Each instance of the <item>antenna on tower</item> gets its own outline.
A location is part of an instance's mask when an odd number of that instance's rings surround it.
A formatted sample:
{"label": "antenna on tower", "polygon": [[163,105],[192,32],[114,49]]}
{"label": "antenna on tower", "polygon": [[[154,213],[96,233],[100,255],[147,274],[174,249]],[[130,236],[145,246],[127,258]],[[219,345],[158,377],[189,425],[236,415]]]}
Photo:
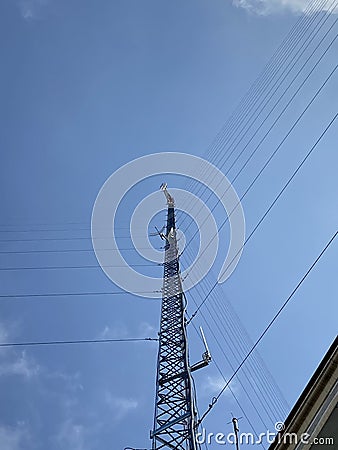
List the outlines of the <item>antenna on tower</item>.
{"label": "antenna on tower", "polygon": [[155,225],[156,232],[155,233],[151,233],[148,235],[153,236],[160,236],[161,239],[164,240],[166,239],[166,237],[163,233],[163,232],[165,228],[165,227],[164,225],[160,231]]}
{"label": "antenna on tower", "polygon": [[231,421],[233,425],[235,437],[235,440],[236,450],[240,450],[239,441],[239,429],[238,420],[237,418],[233,416]]}
{"label": "antenna on tower", "polygon": [[160,187],[160,188],[164,193],[166,197],[167,201],[168,207],[174,207],[174,199],[169,193],[167,189],[167,183],[162,183]]}
{"label": "antenna on tower", "polygon": [[191,367],[191,372],[195,371],[208,365],[211,361],[211,356],[207,343],[202,327],[200,325],[200,330],[203,343],[204,343],[205,351],[202,355],[202,359],[200,362],[196,363],[192,366]]}
{"label": "antenna on tower", "polygon": [[163,285],[162,292],[162,304],[160,326],[156,389],[155,412],[153,429],[150,434],[152,441],[152,450],[166,449],[187,450],[199,450],[200,446],[196,439],[196,435],[198,426],[196,402],[191,373],[209,364],[211,357],[202,328],[201,334],[204,345],[204,351],[201,361],[191,367],[189,363],[186,313],[186,303],[180,275],[179,257],[177,243],[174,200],[167,190],[167,184],[163,183],[160,188],[165,194],[168,209],[167,216],[166,231],[158,233],[168,242],[165,247]]}

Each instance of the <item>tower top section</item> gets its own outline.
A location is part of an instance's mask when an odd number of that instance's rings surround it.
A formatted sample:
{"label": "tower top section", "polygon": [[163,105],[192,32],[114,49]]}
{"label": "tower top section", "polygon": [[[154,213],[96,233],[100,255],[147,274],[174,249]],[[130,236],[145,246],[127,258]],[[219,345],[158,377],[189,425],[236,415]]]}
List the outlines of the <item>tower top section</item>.
{"label": "tower top section", "polygon": [[162,183],[160,187],[160,188],[164,193],[166,197],[167,201],[168,208],[174,208],[175,204],[174,203],[174,199],[169,193],[167,189],[167,183]]}

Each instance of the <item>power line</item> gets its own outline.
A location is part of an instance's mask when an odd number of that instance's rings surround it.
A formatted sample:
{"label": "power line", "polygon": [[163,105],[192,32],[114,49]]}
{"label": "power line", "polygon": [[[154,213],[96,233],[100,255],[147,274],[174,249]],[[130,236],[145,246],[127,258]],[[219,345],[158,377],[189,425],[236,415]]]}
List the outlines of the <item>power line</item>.
{"label": "power line", "polygon": [[78,269],[91,269],[96,268],[94,269],[111,268],[118,268],[141,267],[151,267],[162,266],[162,263],[144,264],[129,264],[124,265],[97,265],[75,266],[50,266],[28,267],[10,267],[0,268],[0,271],[14,271],[21,270],[19,271],[26,270],[55,270]]}
{"label": "power line", "polygon": [[250,356],[261,341],[265,335],[293,297],[308,276],[337,236],[338,232],[337,230],[311,265],[299,282],[277,312],[261,334],[245,357],[232,375],[224,386],[220,391],[217,396],[212,399],[212,401],[207,410],[201,417],[200,422],[201,423],[214,406],[229,384],[235,377]]}
{"label": "power line", "polygon": [[[290,31],[289,34],[271,58],[260,76],[256,80],[251,87],[248,92],[239,105],[240,113],[233,124],[230,119],[227,124],[229,129],[225,134],[226,126],[217,146],[216,144],[210,153],[211,158],[219,148],[223,149],[233,134],[239,129],[241,124],[247,125],[247,117],[258,101],[262,99],[264,91],[271,83],[277,79],[277,75],[286,64],[288,58],[294,58],[293,53],[311,28],[317,17],[321,15],[321,7],[328,2],[326,0],[322,1],[312,2],[308,6],[305,13]],[[304,18],[305,26],[299,26],[302,22]],[[225,139],[228,134],[228,141]],[[318,20],[320,24],[322,19]],[[249,101],[245,100],[247,96]],[[317,24],[314,28],[316,31]],[[309,32],[311,37],[312,31]],[[330,15],[329,11],[327,14]]]}
{"label": "power line", "polygon": [[148,341],[158,341],[158,338],[146,337],[148,338],[131,338],[109,339],[102,339],[80,340],[70,340],[48,341],[24,342],[4,343],[0,343],[0,347],[7,347],[30,346],[37,346],[58,345],[81,344],[87,344],[110,343],[118,343]]}
{"label": "power line", "polygon": [[[212,324],[206,318],[201,310],[201,314],[206,326],[227,363],[230,366],[231,370],[235,370],[236,365],[241,361],[241,355],[236,352],[236,343],[228,329],[230,327],[224,326],[227,337],[226,337],[222,328],[214,316],[209,306],[211,306],[217,318],[220,318],[220,311],[214,307],[211,302],[211,305],[206,304],[206,310],[214,324]],[[276,402],[269,400],[269,396],[262,393],[262,389],[257,380],[255,379],[253,370],[248,372],[250,373],[242,372],[245,379],[249,386],[249,390],[239,377],[238,381],[249,401],[252,407],[265,429],[268,428],[267,424],[259,410],[256,403],[260,404],[271,423],[274,423],[281,418],[280,412],[272,411],[272,407],[276,409]],[[223,338],[225,344],[228,348],[234,359],[234,364],[231,362],[229,352],[225,351],[224,344],[220,343],[220,338],[216,336],[216,329],[220,334],[221,338]],[[256,394],[257,400],[254,399],[252,393]],[[202,287],[201,291],[205,296],[205,291]],[[228,322],[228,318],[224,317],[226,323]],[[276,415],[273,420],[272,415]],[[193,321],[192,323],[193,327],[195,328]],[[246,355],[246,348],[244,353]],[[197,294],[201,297],[200,293]],[[196,304],[195,299],[194,302]]]}
{"label": "power line", "polygon": [[[289,74],[313,39],[331,15],[338,0],[331,3],[329,9],[326,14],[320,14],[320,8],[328,2],[311,3],[311,7],[307,10],[307,14],[304,16],[306,25],[304,30],[300,26],[293,39],[293,31],[289,33],[289,50],[287,46],[283,56],[279,55],[287,41],[285,40],[268,64],[260,77],[256,81],[263,85],[254,96],[256,82],[255,82],[247,94],[248,97],[252,96],[251,105],[246,105],[244,101],[246,96],[243,99],[242,111],[237,121],[231,122],[232,115],[224,127],[218,142],[215,142],[214,149],[210,154],[211,158],[216,157],[218,149],[226,149],[221,155],[221,162],[229,151],[229,142],[233,136],[238,136],[242,134],[247,127],[246,134],[260,115],[264,110],[266,106],[282,84],[286,77],[284,77],[262,108],[257,112],[260,107],[269,94],[276,85],[287,69]],[[319,22],[315,25],[314,30],[310,31],[309,36],[306,37],[307,30],[311,28],[312,24],[319,14],[320,18]],[[264,73],[268,71],[273,64],[274,59],[275,69],[271,72],[266,83]],[[261,102],[251,115],[249,119],[246,118],[259,100]],[[264,89],[274,82],[268,93],[263,97]],[[303,37],[305,41],[296,52],[296,49],[301,43]],[[288,64],[284,64],[290,56],[291,60]],[[249,125],[250,118],[254,118],[254,122]],[[310,10],[314,7],[314,14],[310,14]],[[282,75],[276,76],[280,70]],[[297,58],[297,56],[302,49],[303,50]],[[309,59],[303,64],[303,68]],[[294,80],[293,80],[287,89],[290,87]],[[295,51],[296,55],[292,56]],[[324,19],[324,23],[320,24]],[[303,48],[306,43],[305,50]],[[226,131],[228,126],[229,130]],[[310,41],[307,42],[310,37]],[[315,49],[310,56],[311,57]],[[292,61],[295,61],[292,65]]]}
{"label": "power line", "polygon": [[[73,230],[71,229],[77,230],[75,229],[82,230],[89,230],[91,226],[91,222],[63,222],[55,223],[57,222],[50,223],[52,222],[46,223],[24,223],[24,221],[20,219],[18,223],[4,223],[0,224],[0,227],[16,227],[20,226],[33,227],[37,227],[41,226],[46,227],[52,226],[53,227],[65,227],[69,225],[79,225],[80,227],[81,228],[76,228],[72,227],[66,229]],[[116,230],[125,230],[130,229],[130,225],[126,224],[125,226],[117,226],[113,228]],[[83,229],[82,226],[86,226]],[[103,229],[108,229],[106,228],[100,228]]]}
{"label": "power line", "polygon": [[[266,401],[268,407],[273,407],[277,414],[278,415],[277,420],[285,418],[290,407],[286,405],[286,401],[281,391],[268,368],[264,363],[257,350],[248,361],[248,374],[253,380],[257,377],[257,381],[256,385],[260,393],[263,391],[262,396]],[[222,301],[214,295],[215,306],[217,311],[216,318],[220,316],[230,324],[230,334],[239,335],[239,338],[236,346],[236,342],[234,339],[234,344],[239,354],[240,358],[246,354],[253,344],[252,341],[247,343],[244,333],[240,333],[236,332],[235,323],[228,309],[224,305]],[[257,358],[260,357],[261,361]],[[228,318],[230,315],[230,321]],[[245,329],[243,330],[247,333]]]}
{"label": "power line", "polygon": [[[81,237],[75,236],[77,237],[69,237],[47,238],[44,237],[40,238],[30,238],[26,239],[24,238],[16,239],[18,238],[12,239],[13,238],[7,239],[0,239],[0,242],[27,242],[48,241],[62,241],[83,240],[92,240],[92,238],[93,237]],[[96,240],[108,240],[112,239],[113,236],[108,236],[106,237],[94,237],[93,239]],[[132,239],[132,237],[130,236],[114,236],[115,239],[121,239],[128,238]]]}
{"label": "power line", "polygon": [[[51,226],[49,225],[56,226],[77,225],[83,226],[81,225],[86,225],[88,224],[87,220],[86,222],[82,222],[70,221],[71,222],[54,223],[56,222],[52,223],[48,222],[49,223],[43,222],[45,223],[27,223],[27,226]],[[3,224],[5,223],[0,224],[0,227],[15,226],[22,225],[22,222],[25,221],[21,218],[22,219],[17,219],[19,223],[9,223]]]}
{"label": "power line", "polygon": [[[229,386],[230,393],[231,393],[236,403],[240,409],[243,415],[246,419],[249,425],[253,431],[257,438],[258,434],[254,426],[250,420],[244,409],[241,405],[233,389]],[[217,363],[214,357],[215,356],[212,356],[212,360],[219,373],[223,379],[226,384],[227,380],[219,365]],[[192,324],[194,329],[196,332],[201,341],[203,342],[203,340],[195,325],[193,324]],[[206,325],[207,324],[208,326],[208,323],[205,318]],[[261,443],[262,447],[264,448],[263,444]],[[249,399],[250,401],[250,396]]]}
{"label": "power line", "polygon": [[[235,360],[237,365],[253,344],[244,326],[237,315],[231,307],[231,303],[229,301],[227,310],[224,305],[226,297],[220,284],[218,288],[222,291],[220,295],[216,296],[214,291],[212,294],[215,304],[213,308],[215,315],[206,304],[206,311],[214,323],[224,341],[223,346],[220,342],[220,338],[214,335],[215,327],[214,325],[210,326],[210,322],[201,311],[201,315],[220,349],[231,368],[234,370],[231,363],[228,358],[229,352],[224,352],[224,344],[228,347]],[[260,356],[257,350],[252,356],[252,360],[247,361],[249,362],[248,376],[244,371],[243,374],[250,385],[254,383],[259,391],[263,390],[264,392],[258,396],[258,402],[266,402],[267,408],[273,407],[277,412],[277,420],[286,417],[289,408],[283,395],[267,367],[262,365],[255,357]],[[207,290],[212,284],[208,278],[205,278],[206,289],[203,284],[194,287],[201,298],[198,288],[202,291],[203,299]],[[220,320],[224,327],[227,338],[218,323]],[[189,246],[186,251],[190,251]],[[211,268],[209,273],[213,273]],[[251,404],[251,394],[249,400]],[[255,388],[251,389],[255,392]]]}
{"label": "power line", "polygon": [[[288,109],[292,102],[297,96],[312,74],[337,39],[338,35],[336,34],[332,39],[312,68],[301,83],[278,115],[253,150],[233,179],[232,184],[234,183],[261,146],[274,128],[280,119]],[[272,113],[281,101],[294,82],[301,73],[306,65],[324,40],[333,27],[338,23],[338,17],[329,28],[293,78],[288,85],[286,89],[279,97],[264,119],[236,157],[225,173],[227,175],[256,136],[265,123],[270,117]],[[234,147],[227,157],[222,163],[222,168],[234,152],[257,119],[256,116],[254,121],[239,141]],[[317,96],[325,85],[327,80],[325,82],[317,92],[312,101],[314,101]],[[220,200],[219,198],[216,204],[212,209],[211,212],[213,212]],[[212,193],[209,193],[207,201],[212,197]],[[284,80],[291,71],[290,69],[283,79]],[[272,97],[271,96],[263,108],[264,109]],[[307,111],[307,107],[303,113],[299,118]],[[184,217],[181,226],[186,218],[188,217]],[[311,106],[312,102],[307,105]],[[204,188],[203,192],[207,189],[208,188]],[[223,155],[221,159],[222,160],[225,155]],[[201,190],[201,185],[198,189]],[[291,127],[290,133],[293,129]],[[294,124],[297,125],[298,121]],[[332,73],[329,76],[330,79]],[[196,232],[193,237],[197,234]]]}
{"label": "power line", "polygon": [[[252,407],[264,427],[267,428],[266,422],[257,407],[257,403],[260,403],[269,420],[273,423],[282,417],[286,417],[286,411],[281,412],[277,411],[278,407],[278,396],[273,397],[266,388],[266,385],[261,374],[258,374],[257,379],[255,377],[255,371],[249,369],[248,373],[242,372],[245,379],[249,386],[249,392],[245,384],[241,379],[238,380]],[[211,304],[212,308],[215,313],[215,317],[208,305],[206,305],[206,311],[214,323],[212,326],[201,310],[201,315],[205,322],[205,324],[215,341],[230,368],[234,370],[236,366],[241,360],[242,355],[235,350],[237,347],[235,340],[233,339],[233,335],[237,336],[240,341],[242,335],[232,328],[227,315],[223,316],[226,324],[225,329],[226,337],[216,318],[220,319],[221,310],[215,307]],[[196,292],[202,300],[206,293],[203,283],[202,285],[195,286]],[[225,352],[224,345],[225,344],[228,348],[234,359],[235,367],[230,359],[229,352]],[[251,342],[243,351],[245,356],[247,349],[251,348]],[[257,401],[253,398],[252,393],[256,393]],[[222,336],[216,336],[215,331],[217,330]],[[220,337],[224,340],[223,346],[220,340]],[[197,304],[193,296],[192,297],[195,305]],[[253,364],[250,360],[250,364],[254,370]],[[275,416],[275,420],[272,419],[271,414]],[[190,251],[189,245],[185,250]],[[209,281],[206,277],[205,282]],[[193,321],[192,326],[195,328]],[[264,390],[267,392],[262,392]]]}
{"label": "power line", "polygon": [[[263,215],[243,244],[231,261],[223,271],[220,276],[221,278],[224,273],[230,266],[237,256],[254,234],[276,203],[281,196],[297,174],[306,161],[337,118],[338,116],[337,112],[308,152],[301,162],[275,198],[269,207]],[[217,280],[203,301],[197,309],[190,319],[190,322],[198,312],[205,302],[211,293],[216,287],[218,284]],[[245,192],[241,199],[243,198],[253,184],[255,182],[266,166],[268,164],[269,160],[267,162]],[[229,217],[228,215],[219,228],[218,233],[226,223]],[[216,234],[210,239],[213,240],[217,236]],[[238,205],[237,204],[230,214],[231,215],[234,210]],[[200,258],[203,253],[202,251],[199,257]]]}
{"label": "power line", "polygon": [[[336,117],[337,116],[335,116],[331,123],[328,126],[324,131],[320,137],[310,151],[306,156],[302,162],[298,167],[292,176],[279,194],[273,203],[255,228],[252,233],[244,244],[244,246],[255,231],[276,202],[287,186],[291,181],[310,154],[323,136],[327,130],[332,124]],[[207,296],[208,298],[214,289],[216,285],[218,285],[217,281],[215,284],[208,293]],[[191,321],[197,312],[197,310],[193,315],[189,321]],[[203,302],[202,303],[206,302],[206,297]],[[202,305],[200,305],[198,309],[199,310]],[[222,227],[224,224],[223,222]]]}
{"label": "power line", "polygon": [[[256,102],[256,98],[261,98],[261,94],[265,87],[269,85],[270,80],[274,78],[276,69],[278,71],[282,64],[285,55],[289,56],[296,47],[295,43],[298,44],[300,40],[305,34],[308,28],[312,25],[312,21],[317,17],[319,8],[323,2],[314,2],[306,8],[307,14],[302,15],[270,59],[262,72],[256,79],[247,92],[243,97],[235,110],[220,131],[210,146],[207,154],[212,158],[219,148],[224,148],[227,141],[225,140],[226,136],[237,130],[240,124],[245,121],[246,117]],[[302,22],[306,22],[305,31],[303,28]],[[275,66],[275,70],[269,70]]]}
{"label": "power line", "polygon": [[[84,228],[47,228],[37,229],[39,228],[33,229],[32,228],[26,229],[28,228],[12,230],[9,229],[3,230],[0,228],[0,233],[20,233],[41,232],[70,232],[85,231],[90,232],[91,230],[91,226]],[[116,227],[109,229],[108,228],[96,229],[98,231],[102,231],[113,232],[117,230],[130,230],[130,226],[128,227]],[[0,225],[0,227],[4,226],[7,226],[5,225]]]}
{"label": "power line", "polygon": [[[87,252],[94,253],[94,249],[92,248],[90,249],[67,249],[45,250],[41,250],[11,251],[0,251],[0,254],[22,254],[45,253],[66,253]],[[97,249],[95,250],[104,251],[130,251],[145,250],[149,250],[149,247],[141,248],[127,247],[129,248],[105,248]],[[154,249],[158,251],[162,250],[161,248],[159,249]]]}
{"label": "power line", "polygon": [[[27,294],[16,294],[0,295],[0,298],[19,298],[52,297],[77,296],[79,297],[84,296],[117,295],[131,295],[129,296],[135,295],[152,294],[158,291],[147,291],[131,292],[122,291],[120,292],[94,292],[72,293],[49,293]],[[144,298],[147,300],[160,300],[157,298]]]}
{"label": "power line", "polygon": [[[278,152],[284,143],[291,134],[306,113],[335,73],[338,68],[338,63],[329,74],[316,92],[282,139],[276,148],[269,157],[254,179],[241,197],[240,200],[241,202],[259,178],[265,169]],[[310,75],[311,73],[304,80],[297,90],[283,109],[263,137],[256,146],[232,181],[233,184],[257,151],[277,122],[287,109],[290,104]],[[211,214],[222,199],[218,199],[217,202],[211,210]],[[221,198],[223,198],[229,190],[230,186],[227,187]],[[338,35],[331,41],[330,46],[337,39]],[[198,229],[188,243],[198,234]],[[229,216],[231,215],[238,205],[237,204]],[[201,225],[202,225],[206,222],[205,218]],[[209,199],[212,194],[210,194],[208,198]]]}

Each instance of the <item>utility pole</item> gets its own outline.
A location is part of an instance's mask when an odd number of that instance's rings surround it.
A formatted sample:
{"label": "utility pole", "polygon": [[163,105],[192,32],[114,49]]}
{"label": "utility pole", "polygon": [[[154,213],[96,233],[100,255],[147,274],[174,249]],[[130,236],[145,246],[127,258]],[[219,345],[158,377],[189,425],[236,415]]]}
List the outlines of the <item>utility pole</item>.
{"label": "utility pole", "polygon": [[161,187],[166,197],[168,210],[167,217],[166,234],[158,233],[165,242],[164,273],[162,295],[162,302],[157,370],[155,415],[153,431],[151,432],[152,450],[166,449],[189,450],[196,450],[200,448],[196,441],[197,425],[197,414],[195,402],[195,395],[191,372],[209,364],[211,357],[202,332],[202,337],[205,344],[205,350],[202,361],[190,367],[189,362],[185,309],[186,305],[181,281],[176,233],[174,200],[167,190],[167,185],[162,183]]}

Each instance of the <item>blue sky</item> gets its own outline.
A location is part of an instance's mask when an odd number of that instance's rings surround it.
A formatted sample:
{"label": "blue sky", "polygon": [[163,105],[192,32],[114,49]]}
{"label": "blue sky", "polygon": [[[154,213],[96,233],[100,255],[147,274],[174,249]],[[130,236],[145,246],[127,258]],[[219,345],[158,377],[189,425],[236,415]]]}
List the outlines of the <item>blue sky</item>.
{"label": "blue sky", "polygon": [[[90,240],[90,220],[94,201],[103,183],[119,167],[137,157],[156,152],[177,151],[202,156],[246,92],[306,6],[306,1],[200,0],[182,2],[144,1],[3,0],[0,7],[1,89],[1,150],[0,179],[2,195],[1,250],[11,252],[49,250],[90,249],[86,252],[0,254],[1,267],[63,266],[92,265],[96,263]],[[150,448],[149,437],[153,416],[157,344],[147,343],[0,349],[0,445],[2,450],[104,450],[131,447]],[[195,319],[196,326],[203,325],[215,361],[227,378],[251,342],[256,339],[337,228],[337,124],[333,125],[247,246],[236,270],[223,286],[217,288],[210,303],[227,338],[225,342],[206,311]],[[0,298],[0,342],[22,341],[156,336],[159,324],[159,303],[123,293],[113,296]],[[284,399],[292,407],[337,332],[337,292],[335,261],[337,243],[333,244],[260,345],[258,349]],[[337,110],[337,75],[333,76],[242,204],[249,234]],[[1,271],[1,296],[33,293],[119,291],[98,267],[91,269]],[[266,412],[270,399],[258,401],[264,369],[255,375],[248,366],[232,385],[238,404],[228,391],[204,424],[210,432],[229,432],[231,415],[243,416],[239,403],[256,430],[265,431],[265,424],[273,431],[273,421]],[[234,184],[240,196],[336,64],[337,41],[311,76],[302,91]],[[134,188],[124,202],[116,232],[125,245],[129,213],[140,199],[158,189],[163,177],[156,176]],[[201,413],[224,383],[214,364],[195,375]],[[216,278],[221,262],[221,254],[208,278],[187,294],[190,313]],[[204,348],[192,327],[189,331],[192,363],[198,360]],[[167,175],[168,187],[184,187],[186,179]],[[316,60],[337,30],[335,26],[312,61]],[[226,175],[232,180],[246,155]],[[242,431],[252,431],[246,417],[239,422]],[[141,261],[135,253],[128,254],[131,265]],[[221,224],[224,213],[216,207],[215,218]],[[164,216],[158,215],[151,225],[163,224]],[[182,266],[189,263],[190,252],[182,257]],[[151,273],[160,277],[162,268],[154,267]],[[50,242],[38,238],[67,238]],[[244,389],[257,406],[255,411]],[[245,329],[250,337],[248,342],[243,338]],[[312,43],[319,42],[323,30]],[[153,239],[158,249],[162,241]],[[216,332],[213,338],[207,324]],[[221,237],[226,242],[226,229]]]}

